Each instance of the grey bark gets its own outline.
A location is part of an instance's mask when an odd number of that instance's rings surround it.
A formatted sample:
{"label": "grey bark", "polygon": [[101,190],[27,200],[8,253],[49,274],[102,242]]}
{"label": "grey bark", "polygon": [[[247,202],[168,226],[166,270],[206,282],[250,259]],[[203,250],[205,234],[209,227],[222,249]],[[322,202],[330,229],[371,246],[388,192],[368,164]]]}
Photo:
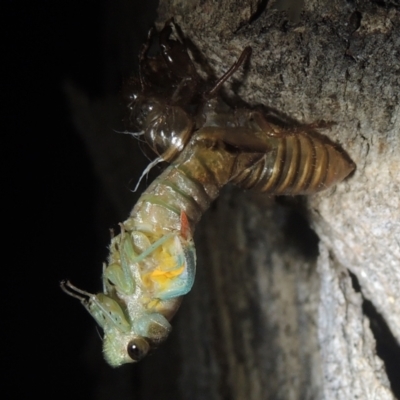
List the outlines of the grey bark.
{"label": "grey bark", "polygon": [[[167,351],[143,367],[143,386],[137,398],[170,398],[167,390],[158,392],[152,385],[161,376],[174,377],[174,384],[160,378],[157,385],[170,389],[177,399],[394,399],[383,361],[376,355],[376,344],[368,319],[363,312],[363,300],[368,299],[382,316],[396,340],[400,343],[400,161],[400,2],[325,0],[299,2],[283,1],[232,0],[223,2],[190,0],[166,0],[159,3],[159,26],[173,16],[185,35],[208,63],[201,66],[218,77],[233,63],[245,46],[252,45],[253,53],[245,73],[237,73],[226,86],[225,94],[234,104],[239,98],[249,106],[264,105],[266,112],[299,123],[309,123],[319,120],[333,121],[337,124],[323,133],[343,147],[357,165],[355,174],[335,188],[299,201],[301,217],[296,208],[281,205],[262,195],[247,193],[228,187],[200,223],[197,232],[198,274],[194,289],[186,298],[174,325],[175,334]],[[117,198],[127,198],[111,177],[120,176],[114,162],[103,161],[111,155],[127,173],[122,180],[126,181],[133,158],[120,152],[120,146],[99,149],[94,138],[85,133],[99,172],[118,209],[123,209]],[[80,94],[71,91],[77,114],[97,115]],[[84,118],[77,116],[80,126]]]}
{"label": "grey bark", "polygon": [[[256,20],[252,19],[261,3],[237,1],[224,2],[209,12],[213,2],[187,2],[165,1],[161,21],[173,15],[184,31],[205,56],[218,76],[230,65],[242,48],[249,44],[254,48],[248,73],[236,91],[240,98],[252,105],[263,104],[304,123],[322,119],[338,123],[326,134],[345,148],[358,166],[355,175],[334,189],[308,199],[309,220],[320,239],[318,268],[294,254],[288,241],[280,236],[276,224],[280,217],[276,205],[264,225],[251,226],[251,219],[263,218],[263,211],[244,200],[229,210],[235,218],[225,215],[227,222],[215,224],[216,216],[206,222],[203,228],[207,233],[204,265],[211,265],[209,279],[213,282],[220,345],[226,366],[220,376],[229,398],[330,398],[393,398],[382,362],[376,357],[374,340],[362,311],[361,294],[356,294],[350,283],[349,270],[358,278],[362,295],[369,299],[386,320],[396,339],[400,340],[400,303],[399,299],[400,269],[400,224],[399,201],[400,166],[397,155],[400,150],[400,77],[400,15],[398,6],[380,7],[372,2],[307,1],[297,22],[288,21],[287,14],[276,10],[277,3],[270,2]],[[250,252],[247,257],[231,256],[238,247]],[[225,209],[233,198],[229,197],[218,205],[218,209]],[[235,237],[228,245],[226,235]],[[246,218],[236,219],[246,213]],[[251,270],[251,276],[243,276]]]}

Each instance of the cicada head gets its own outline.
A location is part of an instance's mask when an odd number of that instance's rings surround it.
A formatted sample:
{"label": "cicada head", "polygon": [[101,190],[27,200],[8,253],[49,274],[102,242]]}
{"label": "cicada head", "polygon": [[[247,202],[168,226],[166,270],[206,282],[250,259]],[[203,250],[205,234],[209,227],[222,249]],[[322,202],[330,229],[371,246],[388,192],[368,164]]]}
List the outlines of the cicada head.
{"label": "cicada head", "polygon": [[141,360],[167,338],[171,330],[171,324],[160,314],[154,313],[148,314],[138,318],[132,326],[129,332],[125,332],[113,326],[103,326],[104,331],[103,348],[104,357],[111,367],[117,367],[126,363],[134,363]]}
{"label": "cicada head", "polygon": [[171,330],[171,326],[167,319],[162,315],[158,313],[143,313],[139,310],[135,313],[134,318],[130,318],[125,306],[117,298],[113,299],[111,296],[100,293],[95,295],[77,288],[69,282],[64,282],[60,285],[64,291],[71,296],[79,299],[84,306],[104,331],[103,346],[104,357],[111,366],[116,367],[126,363],[133,363],[141,360],[167,338]]}

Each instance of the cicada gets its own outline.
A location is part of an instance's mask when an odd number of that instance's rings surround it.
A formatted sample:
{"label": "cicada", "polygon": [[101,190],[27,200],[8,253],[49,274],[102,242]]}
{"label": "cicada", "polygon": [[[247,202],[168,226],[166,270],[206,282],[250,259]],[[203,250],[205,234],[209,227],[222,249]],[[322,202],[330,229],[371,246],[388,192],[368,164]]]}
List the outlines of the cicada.
{"label": "cicada", "polygon": [[252,52],[250,47],[245,48],[235,64],[211,86],[200,76],[176,25],[170,20],[158,34],[159,52],[151,58],[148,53],[155,36],[153,31],[140,55],[140,76],[131,82],[128,103],[128,119],[157,155],[151,166],[160,161],[171,163],[142,194],[127,220],[120,224],[121,232],[111,240],[109,259],[103,270],[103,293],[92,294],[77,288],[68,282],[62,282],[62,289],[72,296],[78,298],[104,331],[104,356],[110,365],[115,366],[140,360],[164,341],[171,330],[170,322],[179,307],[183,296],[190,291],[194,281],[196,260],[193,233],[197,223],[224,186],[231,182],[243,188],[279,195],[312,194],[332,186],[344,179],[356,167],[340,148],[313,130],[314,125],[285,128],[268,120],[261,112],[249,108],[235,109],[228,106],[217,94],[226,80],[235,73]]}

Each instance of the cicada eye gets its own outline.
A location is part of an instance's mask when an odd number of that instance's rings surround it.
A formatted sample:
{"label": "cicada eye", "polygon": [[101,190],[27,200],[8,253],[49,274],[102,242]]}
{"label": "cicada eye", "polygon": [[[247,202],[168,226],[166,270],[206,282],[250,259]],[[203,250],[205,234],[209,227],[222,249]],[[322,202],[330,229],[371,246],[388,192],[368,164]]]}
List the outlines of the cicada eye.
{"label": "cicada eye", "polygon": [[136,362],[139,361],[147,355],[149,349],[149,345],[147,341],[141,338],[135,338],[128,343],[127,348],[127,352],[129,356],[132,360]]}

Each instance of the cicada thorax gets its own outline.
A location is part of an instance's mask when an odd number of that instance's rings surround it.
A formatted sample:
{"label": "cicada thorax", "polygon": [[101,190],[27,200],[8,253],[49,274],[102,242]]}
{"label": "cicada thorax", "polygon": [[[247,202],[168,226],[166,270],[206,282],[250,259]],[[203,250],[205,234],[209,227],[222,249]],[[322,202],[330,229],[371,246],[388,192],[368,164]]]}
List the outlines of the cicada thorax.
{"label": "cicada thorax", "polygon": [[194,124],[193,120],[181,107],[167,104],[153,99],[146,99],[144,104],[139,102],[135,103],[135,107],[141,107],[141,112],[145,114],[143,117],[144,121],[143,126],[145,127],[143,131],[143,136],[146,142],[155,153],[164,161],[171,162],[183,149],[189,141],[194,129]]}
{"label": "cicada thorax", "polygon": [[194,131],[199,112],[205,101],[202,95],[204,91],[205,83],[198,73],[178,32],[178,40],[171,39],[172,27],[177,28],[168,21],[164,28],[158,34],[158,42],[155,43],[159,51],[153,56],[149,56],[149,49],[153,42],[153,31],[149,34],[149,38],[140,55],[139,65],[140,65],[139,77],[129,80],[124,90],[128,113],[126,120],[128,129],[133,128],[141,133],[149,146],[162,161],[170,162],[178,156],[190,139]]}
{"label": "cicada thorax", "polygon": [[[223,76],[211,85],[200,76],[188,53],[188,49],[184,43],[177,26],[168,21],[158,35],[158,42],[159,52],[151,58],[148,54],[153,35],[149,34],[149,39],[141,52],[139,78],[129,81],[125,93],[129,115],[127,120],[129,127],[133,127],[143,134],[145,140],[150,147],[163,161],[172,162],[182,151],[192,137],[196,130],[200,129],[206,122],[206,110],[210,105],[225,81],[239,68],[251,53],[251,47],[245,48],[239,58]],[[177,40],[171,39],[172,27],[176,30]]]}

